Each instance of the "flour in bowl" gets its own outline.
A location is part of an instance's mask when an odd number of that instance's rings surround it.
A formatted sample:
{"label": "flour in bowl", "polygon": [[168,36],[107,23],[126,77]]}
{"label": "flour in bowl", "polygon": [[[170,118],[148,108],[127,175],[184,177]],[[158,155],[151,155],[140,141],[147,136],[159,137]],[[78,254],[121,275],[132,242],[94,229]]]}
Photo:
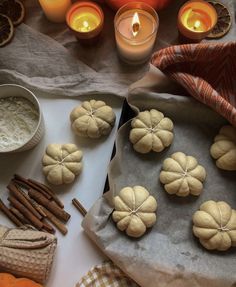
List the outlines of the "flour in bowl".
{"label": "flour in bowl", "polygon": [[22,97],[8,97],[6,98],[1,98],[0,101],[0,152],[4,152],[13,150],[20,147],[24,144],[30,139],[37,127],[39,120],[39,113],[34,105],[28,100]]}

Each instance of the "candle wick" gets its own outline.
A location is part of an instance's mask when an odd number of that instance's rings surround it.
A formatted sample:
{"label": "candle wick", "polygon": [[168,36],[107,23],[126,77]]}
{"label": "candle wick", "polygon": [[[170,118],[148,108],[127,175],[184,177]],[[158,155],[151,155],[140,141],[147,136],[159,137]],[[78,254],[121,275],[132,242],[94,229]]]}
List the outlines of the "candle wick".
{"label": "candle wick", "polygon": [[134,23],[132,26],[133,36],[136,37],[140,29],[140,24],[138,23]]}

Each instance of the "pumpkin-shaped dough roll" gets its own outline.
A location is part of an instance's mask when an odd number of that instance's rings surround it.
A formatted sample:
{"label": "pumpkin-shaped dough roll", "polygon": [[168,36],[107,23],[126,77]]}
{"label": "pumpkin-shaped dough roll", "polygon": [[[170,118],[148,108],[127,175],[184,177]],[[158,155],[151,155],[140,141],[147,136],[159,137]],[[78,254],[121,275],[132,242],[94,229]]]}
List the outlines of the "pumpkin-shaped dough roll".
{"label": "pumpkin-shaped dough roll", "polygon": [[91,100],[83,102],[80,106],[74,108],[70,114],[70,118],[72,126],[73,131],[78,135],[82,137],[94,138],[98,138],[105,135],[109,134],[114,126],[116,117],[114,112],[112,108],[102,101]]}
{"label": "pumpkin-shaped dough roll", "polygon": [[173,154],[172,153],[171,157],[164,160],[162,170],[160,174],[160,180],[164,185],[165,190],[170,194],[175,194],[182,197],[188,196],[189,194],[196,195],[196,196],[200,195],[203,190],[203,182],[206,177],[206,172],[204,167],[198,164],[198,161],[192,156],[188,156],[181,152],[177,152]]}
{"label": "pumpkin-shaped dough roll", "polygon": [[129,138],[135,150],[140,153],[147,153],[151,151],[160,152],[170,145],[172,143],[174,135],[173,134],[173,122],[169,118],[165,117],[162,113],[154,109],[149,110],[151,111],[145,111],[141,112],[132,120],[131,125],[132,129],[131,129]]}
{"label": "pumpkin-shaped dough roll", "polygon": [[83,153],[79,150],[75,144],[49,144],[44,155],[42,160],[43,168],[43,172],[49,182],[55,185],[68,184],[74,181],[76,176],[80,174],[82,169],[82,159]]}
{"label": "pumpkin-shaped dough roll", "polygon": [[226,202],[221,201],[217,202],[211,200],[204,203],[200,206],[200,210],[194,213],[193,218],[193,232],[195,236],[199,238],[200,242],[206,249],[211,250],[215,250],[224,251],[228,249],[232,246],[236,246],[236,211],[231,208]]}
{"label": "pumpkin-shaped dough roll", "polygon": [[134,237],[139,237],[143,235],[146,231],[146,229],[154,225],[156,221],[156,216],[155,212],[157,208],[157,203],[155,198],[149,194],[149,193],[144,187],[140,186],[136,186],[132,187],[126,187],[121,190],[118,196],[114,197],[114,202],[115,208],[112,215],[113,220],[117,223],[117,227],[122,231],[126,231],[127,235]]}
{"label": "pumpkin-shaped dough roll", "polygon": [[214,138],[214,143],[211,147],[210,151],[211,155],[215,160],[216,158],[216,164],[218,168],[225,170],[231,171],[235,171],[236,169],[236,130],[233,126],[227,125],[228,126],[223,126],[220,130],[218,135]]}

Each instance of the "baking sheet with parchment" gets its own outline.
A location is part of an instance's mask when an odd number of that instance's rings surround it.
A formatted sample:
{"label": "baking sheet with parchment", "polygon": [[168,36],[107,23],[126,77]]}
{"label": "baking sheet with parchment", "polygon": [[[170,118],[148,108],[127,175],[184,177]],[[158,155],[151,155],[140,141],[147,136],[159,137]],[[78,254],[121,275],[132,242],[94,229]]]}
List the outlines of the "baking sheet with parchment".
{"label": "baking sheet with parchment", "polygon": [[[223,200],[229,203],[232,207],[236,209],[236,172],[219,171],[210,155],[209,150],[215,136],[222,125],[226,123],[223,118],[207,107],[190,97],[152,92],[150,89],[137,89],[133,90],[129,98],[129,103],[140,110],[155,108],[161,111],[174,122],[174,140],[171,146],[160,153],[152,153],[144,155],[135,152],[129,140],[130,122],[126,123],[119,131],[117,138],[117,153],[110,165],[109,178],[111,189],[104,197],[97,201],[83,222],[83,226],[87,234],[102,250],[108,256],[122,269],[139,284],[144,287],[185,286],[199,286],[224,287],[235,286],[236,282],[235,268],[236,264],[236,250],[232,248],[226,252],[210,252],[202,247],[192,233],[192,215],[204,201],[211,199],[217,201]],[[117,229],[111,218],[111,213],[113,208],[112,197],[118,193],[121,187],[139,185],[145,186],[158,201],[157,222],[154,227],[150,230],[141,239],[131,239]],[[207,178],[204,184],[204,192],[198,197],[191,196],[184,198],[168,195],[159,181],[159,175],[163,160],[178,150],[197,158],[200,164],[206,168]]]}
{"label": "baking sheet with parchment", "polygon": [[[192,233],[192,215],[204,201],[212,199],[217,201],[222,200],[227,202],[236,210],[236,172],[219,171],[210,155],[209,150],[214,138],[220,127],[226,123],[225,119],[194,99],[186,96],[186,93],[174,85],[158,70],[151,71],[148,76],[132,85],[128,101],[135,111],[156,108],[172,119],[175,125],[174,132],[175,136],[174,141],[169,148],[160,153],[151,153],[147,155],[142,155],[135,152],[128,139],[130,128],[130,122],[126,123],[118,132],[116,143],[117,151],[116,156],[111,163],[109,169],[109,179],[111,190],[97,201],[84,220],[83,225],[85,231],[104,253],[113,260],[116,264],[142,287],[209,287],[231,287],[236,286],[236,249],[231,249],[224,253],[208,251],[202,247]],[[111,218],[113,207],[112,199],[124,186],[144,185],[158,201],[157,222],[154,227],[150,230],[141,239],[131,239],[117,229]],[[158,179],[163,160],[176,151],[182,151],[197,158],[199,162],[206,168],[207,178],[204,184],[204,193],[199,197],[178,198],[167,194]],[[221,1],[229,7],[232,14],[233,23],[229,34],[218,41],[224,41],[235,40],[234,1]],[[168,35],[172,35],[173,29],[166,29]],[[156,87],[152,87],[154,80]]]}

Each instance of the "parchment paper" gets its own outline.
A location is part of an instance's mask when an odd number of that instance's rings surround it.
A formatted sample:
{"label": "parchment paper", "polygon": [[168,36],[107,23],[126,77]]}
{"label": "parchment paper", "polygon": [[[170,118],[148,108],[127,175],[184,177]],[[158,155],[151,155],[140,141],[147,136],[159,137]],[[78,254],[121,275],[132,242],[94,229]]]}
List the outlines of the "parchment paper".
{"label": "parchment paper", "polygon": [[[145,287],[170,286],[221,286],[227,287],[236,282],[235,266],[236,262],[236,250],[230,250],[224,253],[214,252],[209,252],[203,248],[194,237],[192,233],[192,215],[205,200],[225,200],[235,209],[236,192],[235,188],[236,178],[236,172],[228,172],[220,171],[216,166],[209,153],[209,149],[218,130],[225,122],[223,118],[192,98],[167,94],[158,94],[138,89],[130,98],[130,102],[141,110],[155,108],[161,111],[173,120],[175,137],[171,147],[160,153],[152,153],[145,155],[138,154],[133,149],[128,139],[130,128],[130,122],[126,123],[119,131],[117,139],[117,154],[110,165],[109,178],[111,186],[111,191],[98,201],[90,211],[83,223],[86,232],[99,247],[121,268],[140,285]],[[112,197],[118,193],[122,187],[140,185],[147,188],[158,201],[157,222],[153,228],[140,239],[131,239],[117,229],[110,216],[113,208]],[[199,197],[180,198],[168,195],[164,190],[158,179],[163,160],[178,150],[194,156],[206,168],[207,176],[203,194]]]}

